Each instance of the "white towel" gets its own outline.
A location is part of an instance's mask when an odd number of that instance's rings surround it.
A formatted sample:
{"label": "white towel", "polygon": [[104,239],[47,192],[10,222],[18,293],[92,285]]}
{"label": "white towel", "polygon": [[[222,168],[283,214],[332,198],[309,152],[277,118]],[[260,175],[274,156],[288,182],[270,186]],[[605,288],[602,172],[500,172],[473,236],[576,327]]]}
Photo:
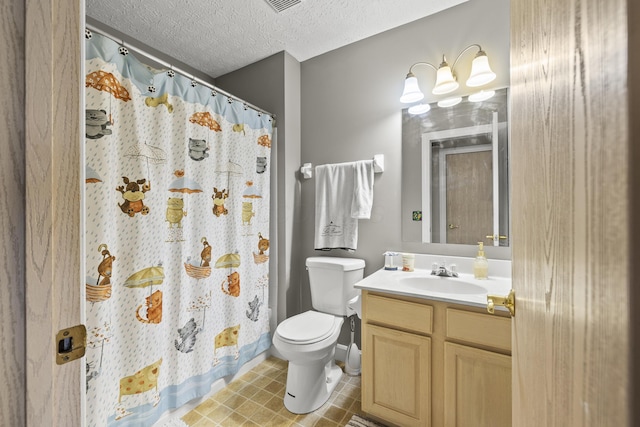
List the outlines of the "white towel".
{"label": "white towel", "polygon": [[316,166],[316,182],[315,239],[314,246],[316,250],[343,249],[353,251],[357,248],[358,230],[358,218],[370,218],[373,193],[373,161],[364,161]]}
{"label": "white towel", "polygon": [[354,163],[354,188],[351,211],[351,217],[359,219],[370,219],[373,201],[374,169],[374,160],[368,160],[366,161],[359,161]]}

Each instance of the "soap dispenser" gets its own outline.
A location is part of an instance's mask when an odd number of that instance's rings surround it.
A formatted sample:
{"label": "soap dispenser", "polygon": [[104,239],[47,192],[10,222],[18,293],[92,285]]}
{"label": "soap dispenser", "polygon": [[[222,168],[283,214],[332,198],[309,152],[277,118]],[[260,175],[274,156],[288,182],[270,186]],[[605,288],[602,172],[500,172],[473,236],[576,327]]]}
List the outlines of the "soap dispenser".
{"label": "soap dispenser", "polygon": [[485,256],[483,246],[483,242],[478,242],[478,253],[474,261],[473,266],[473,270],[475,279],[488,279],[488,262]]}

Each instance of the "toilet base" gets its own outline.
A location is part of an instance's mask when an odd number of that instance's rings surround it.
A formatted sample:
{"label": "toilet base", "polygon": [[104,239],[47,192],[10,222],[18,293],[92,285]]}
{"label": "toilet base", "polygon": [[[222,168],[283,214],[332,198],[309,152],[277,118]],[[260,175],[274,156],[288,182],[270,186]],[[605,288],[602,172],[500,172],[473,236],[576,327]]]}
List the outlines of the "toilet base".
{"label": "toilet base", "polygon": [[339,382],[343,374],[342,369],[335,364],[335,348],[329,355],[322,359],[304,363],[302,364],[289,361],[287,377],[287,382],[284,399],[284,406],[291,412],[295,414],[303,414],[312,412],[319,408],[327,401]]}

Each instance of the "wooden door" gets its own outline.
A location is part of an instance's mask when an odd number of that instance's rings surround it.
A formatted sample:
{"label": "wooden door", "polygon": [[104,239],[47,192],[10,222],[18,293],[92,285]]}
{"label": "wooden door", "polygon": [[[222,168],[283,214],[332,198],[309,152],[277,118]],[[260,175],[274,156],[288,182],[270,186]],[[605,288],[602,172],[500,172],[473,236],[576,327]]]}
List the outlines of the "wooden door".
{"label": "wooden door", "polygon": [[630,244],[637,245],[638,227],[631,228],[630,199],[638,203],[638,188],[631,186],[629,164],[638,169],[638,152],[630,159],[629,121],[627,83],[627,2],[623,0],[566,0],[551,2],[544,0],[511,0],[511,147],[513,287],[516,293],[516,311],[513,323],[513,426],[637,426],[639,420],[630,419],[629,315],[630,269],[639,262],[629,256]]}
{"label": "wooden door", "polygon": [[363,364],[362,405],[364,411],[388,421],[405,426],[431,426],[431,338],[373,325],[366,325],[364,333],[366,334],[363,340]]}
{"label": "wooden door", "polygon": [[474,245],[478,242],[484,242],[487,235],[493,235],[493,184],[492,151],[485,151],[465,152],[446,155],[446,207],[447,243],[454,244],[467,244]]}
{"label": "wooden door", "polygon": [[80,409],[85,387],[81,380],[84,364],[83,359],[58,366],[55,361],[56,348],[54,338],[58,330],[76,325],[81,323],[81,228],[81,193],[85,183],[80,182],[81,162],[80,154],[81,138],[83,77],[81,73],[84,30],[82,26],[84,9],[82,0],[27,0],[25,26],[25,77],[25,95],[26,232],[26,425],[35,427],[48,426],[80,426],[83,422]]}
{"label": "wooden door", "polygon": [[512,418],[511,409],[511,381],[512,377],[511,368],[512,363],[510,356],[462,345],[446,342],[444,346],[444,416],[444,426],[469,427],[511,427]]}

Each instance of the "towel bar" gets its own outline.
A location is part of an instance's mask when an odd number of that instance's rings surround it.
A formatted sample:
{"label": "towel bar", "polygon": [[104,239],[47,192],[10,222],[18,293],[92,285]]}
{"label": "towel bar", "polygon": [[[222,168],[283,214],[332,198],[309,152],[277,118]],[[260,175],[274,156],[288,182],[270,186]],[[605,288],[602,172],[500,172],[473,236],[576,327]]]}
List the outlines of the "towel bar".
{"label": "towel bar", "polygon": [[[384,172],[384,154],[376,154],[373,159],[374,163],[374,173],[380,173]],[[311,163],[304,163],[299,170],[301,174],[304,179],[308,179],[312,178],[313,174],[313,168]]]}

